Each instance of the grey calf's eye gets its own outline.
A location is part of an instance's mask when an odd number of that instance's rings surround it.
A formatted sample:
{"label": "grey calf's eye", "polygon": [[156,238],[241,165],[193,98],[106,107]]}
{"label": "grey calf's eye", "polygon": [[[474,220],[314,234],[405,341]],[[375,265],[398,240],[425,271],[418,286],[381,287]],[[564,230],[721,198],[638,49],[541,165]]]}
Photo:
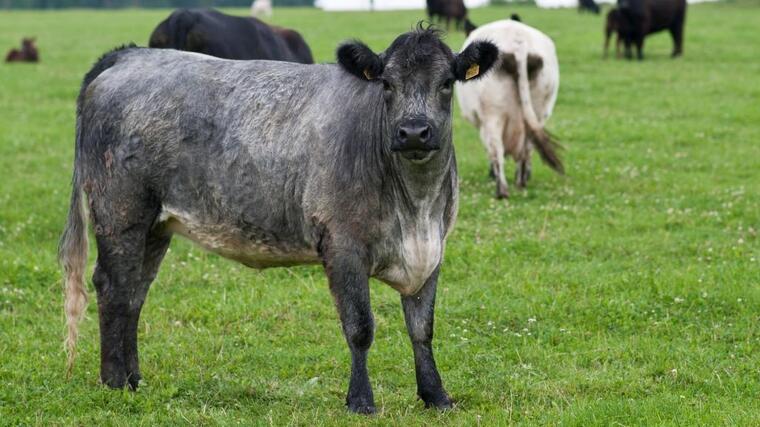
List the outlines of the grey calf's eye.
{"label": "grey calf's eye", "polygon": [[441,91],[447,93],[451,92],[453,86],[454,80],[455,79],[447,79],[447,80],[443,82],[440,88]]}

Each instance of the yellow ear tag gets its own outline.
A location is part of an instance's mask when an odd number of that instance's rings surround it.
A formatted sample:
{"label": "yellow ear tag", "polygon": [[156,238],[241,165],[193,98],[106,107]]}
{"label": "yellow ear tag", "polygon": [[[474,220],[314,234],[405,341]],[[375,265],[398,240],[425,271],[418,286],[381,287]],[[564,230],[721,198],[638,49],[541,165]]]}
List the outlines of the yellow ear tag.
{"label": "yellow ear tag", "polygon": [[474,64],[470,66],[466,72],[465,76],[465,80],[468,80],[478,75],[479,73],[479,66],[478,64]]}
{"label": "yellow ear tag", "polygon": [[363,72],[363,73],[367,80],[371,80],[373,79],[368,69],[365,69]]}

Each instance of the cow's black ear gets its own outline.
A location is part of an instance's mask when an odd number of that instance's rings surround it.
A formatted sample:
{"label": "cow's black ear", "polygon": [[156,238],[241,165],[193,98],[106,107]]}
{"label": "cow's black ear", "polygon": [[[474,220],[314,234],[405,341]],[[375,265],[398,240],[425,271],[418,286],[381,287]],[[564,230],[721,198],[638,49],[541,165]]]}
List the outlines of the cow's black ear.
{"label": "cow's black ear", "polygon": [[377,78],[382,74],[384,67],[382,59],[363,43],[358,41],[350,41],[340,45],[337,50],[337,59],[339,64],[347,71],[361,79],[368,80],[373,80]]}
{"label": "cow's black ear", "polygon": [[498,57],[498,49],[493,43],[486,41],[475,41],[468,46],[465,50],[457,55],[453,64],[453,72],[456,79],[460,81],[467,81],[479,78],[487,73]]}

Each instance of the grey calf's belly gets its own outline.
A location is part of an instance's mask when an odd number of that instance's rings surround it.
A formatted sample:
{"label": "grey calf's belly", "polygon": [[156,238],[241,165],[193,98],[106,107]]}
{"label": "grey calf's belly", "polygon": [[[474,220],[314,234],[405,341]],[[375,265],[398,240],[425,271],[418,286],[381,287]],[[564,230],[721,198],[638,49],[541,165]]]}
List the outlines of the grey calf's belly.
{"label": "grey calf's belly", "polygon": [[271,236],[259,235],[253,235],[232,224],[216,223],[210,223],[200,219],[192,213],[171,207],[163,206],[159,220],[170,232],[182,235],[205,249],[253,268],[261,268],[319,263],[319,258],[317,252],[305,244],[300,244],[287,241],[272,240]]}

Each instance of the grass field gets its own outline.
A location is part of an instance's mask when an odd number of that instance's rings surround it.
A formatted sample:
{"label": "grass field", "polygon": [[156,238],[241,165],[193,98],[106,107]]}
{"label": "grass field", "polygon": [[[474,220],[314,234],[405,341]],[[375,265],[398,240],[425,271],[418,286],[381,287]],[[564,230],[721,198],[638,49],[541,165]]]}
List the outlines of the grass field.
{"label": "grass field", "polygon": [[[0,12],[0,48],[14,46],[23,35],[37,35],[43,62],[37,65],[0,65],[0,425],[225,425],[229,424],[368,425],[760,425],[760,119],[760,46],[757,2],[694,5],[688,12],[684,58],[670,60],[670,37],[663,33],[647,40],[645,62],[601,61],[602,18],[566,10],[542,10],[526,7],[476,9],[471,16],[478,23],[499,19],[514,11],[556,40],[561,67],[561,91],[549,128],[564,140],[568,176],[561,178],[537,163],[529,189],[504,202],[495,200],[477,132],[455,113],[455,140],[461,175],[461,204],[457,228],[449,240],[438,296],[435,348],[444,383],[458,404],[446,414],[428,410],[416,399],[413,360],[396,292],[377,281],[371,286],[377,329],[369,363],[379,415],[368,418],[349,415],[343,406],[350,360],[322,270],[315,267],[255,271],[206,253],[176,238],[149,296],[139,327],[144,385],[137,393],[111,391],[98,384],[97,315],[92,291],[74,374],[67,382],[64,371],[62,291],[54,253],[68,203],[73,154],[75,98],[81,78],[101,52],[130,40],[142,44],[167,11]],[[319,61],[333,61],[334,47],[344,38],[359,37],[379,51],[423,16],[421,12],[328,14],[313,10],[277,10],[273,22],[300,29]],[[446,40],[457,50],[464,37],[453,33]]]}

